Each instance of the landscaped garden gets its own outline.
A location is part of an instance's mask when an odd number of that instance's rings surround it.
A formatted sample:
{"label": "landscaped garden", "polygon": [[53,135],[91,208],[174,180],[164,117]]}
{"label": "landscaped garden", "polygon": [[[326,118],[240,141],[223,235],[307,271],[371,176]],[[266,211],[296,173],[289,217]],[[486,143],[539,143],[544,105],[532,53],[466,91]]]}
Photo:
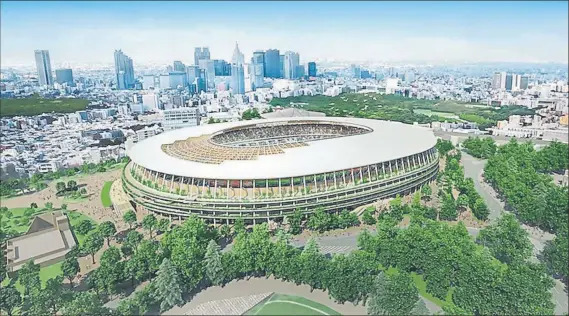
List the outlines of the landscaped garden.
{"label": "landscaped garden", "polygon": [[108,207],[112,206],[112,202],[110,196],[110,192],[113,181],[108,181],[104,183],[101,194],[101,200],[102,204],[104,207]]}

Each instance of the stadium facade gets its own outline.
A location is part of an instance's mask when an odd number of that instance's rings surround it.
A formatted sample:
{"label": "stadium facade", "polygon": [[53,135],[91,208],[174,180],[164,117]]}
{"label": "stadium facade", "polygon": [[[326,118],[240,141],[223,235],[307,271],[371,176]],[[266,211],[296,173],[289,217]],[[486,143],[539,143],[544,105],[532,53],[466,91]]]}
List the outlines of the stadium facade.
{"label": "stadium facade", "polygon": [[122,175],[123,187],[134,206],[172,218],[183,218],[195,214],[211,223],[231,223],[239,217],[252,224],[269,220],[278,220],[298,209],[308,214],[320,206],[330,212],[350,209],[398,194],[407,194],[434,180],[438,172],[438,155],[435,147],[436,139],[432,132],[426,128],[394,122],[352,118],[308,117],[304,118],[283,118],[213,124],[176,130],[158,135],[136,144],[128,153],[131,161],[125,168]]}

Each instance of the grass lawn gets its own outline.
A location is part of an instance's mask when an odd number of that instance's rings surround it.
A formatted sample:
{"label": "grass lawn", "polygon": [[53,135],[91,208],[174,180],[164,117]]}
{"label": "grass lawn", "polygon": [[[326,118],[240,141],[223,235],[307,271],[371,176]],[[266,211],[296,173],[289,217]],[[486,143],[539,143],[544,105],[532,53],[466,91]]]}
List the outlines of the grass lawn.
{"label": "grass lawn", "polygon": [[[96,227],[97,223],[97,222],[91,218],[83,214],[76,211],[66,211],[66,213],[69,219],[71,227],[77,226],[81,221],[87,220],[91,221]],[[86,235],[82,235],[74,231],[74,234],[80,246],[82,244],[84,239]]]}
{"label": "grass lawn", "polygon": [[[430,301],[436,305],[442,308],[443,305],[453,304],[452,299],[452,295],[454,291],[454,287],[451,287],[444,301],[428,293],[426,289],[427,285],[425,280],[424,280],[422,275],[413,272],[409,274],[413,280],[415,285],[417,288],[420,295],[426,299]],[[389,267],[385,273],[389,275],[395,274],[399,272],[397,268]]]}
{"label": "grass lawn", "polygon": [[11,99],[2,99],[0,103],[2,107],[2,112],[0,116],[4,117],[19,116],[29,116],[38,115],[44,113],[54,112],[59,113],[71,113],[77,111],[84,110],[90,102],[85,99],[64,98],[56,99],[46,99],[36,96],[27,98]]}
{"label": "grass lawn", "polygon": [[260,303],[245,313],[245,315],[341,315],[341,314],[326,306],[301,297],[281,294],[273,294],[266,300]]}
{"label": "grass lawn", "polygon": [[31,223],[33,216],[41,214],[47,212],[48,210],[44,208],[38,208],[34,210],[33,215],[29,216],[24,215],[24,214],[28,208],[12,208],[7,211],[12,214],[10,218],[3,216],[1,222],[1,226],[4,231],[14,230],[19,233],[25,233]]}
{"label": "grass lawn", "polygon": [[[58,262],[60,263],[52,264],[52,265],[40,268],[40,279],[43,287],[44,285],[45,287],[46,281],[50,279],[62,274],[61,268],[62,262]],[[19,281],[16,281],[15,286],[22,294],[23,292],[23,288],[20,284]],[[1,285],[4,286],[9,284],[10,283],[10,279],[6,278],[2,283]]]}
{"label": "grass lawn", "polygon": [[112,204],[110,196],[110,191],[113,181],[108,181],[104,183],[101,194],[101,200],[102,204],[104,207],[108,207],[112,206]]}

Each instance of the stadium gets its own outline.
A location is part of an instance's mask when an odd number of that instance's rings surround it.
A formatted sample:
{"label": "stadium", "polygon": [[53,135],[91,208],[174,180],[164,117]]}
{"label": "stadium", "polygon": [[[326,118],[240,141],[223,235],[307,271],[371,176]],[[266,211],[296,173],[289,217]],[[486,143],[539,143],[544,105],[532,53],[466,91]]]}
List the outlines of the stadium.
{"label": "stadium", "polygon": [[319,207],[331,212],[354,208],[380,199],[413,192],[436,178],[438,170],[438,155],[435,148],[436,139],[431,131],[422,127],[395,122],[354,118],[322,117],[289,118],[291,117],[215,124],[180,129],[164,133],[139,142],[128,152],[131,162],[123,169],[122,184],[135,209],[144,209],[171,218],[182,218],[195,214],[213,224],[231,223],[240,216],[248,225],[267,221],[278,221],[298,208],[307,214]]}

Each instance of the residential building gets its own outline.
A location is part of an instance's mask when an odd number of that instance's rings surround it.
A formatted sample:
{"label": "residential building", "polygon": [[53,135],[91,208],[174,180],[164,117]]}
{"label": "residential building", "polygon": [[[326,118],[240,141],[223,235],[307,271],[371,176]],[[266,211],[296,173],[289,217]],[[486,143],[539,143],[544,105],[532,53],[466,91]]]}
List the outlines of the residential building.
{"label": "residential building", "polygon": [[56,82],[60,84],[64,84],[65,83],[69,85],[73,83],[73,76],[72,69],[57,69],[55,70],[56,76]]}
{"label": "residential building", "polygon": [[114,54],[115,72],[115,77],[117,85],[117,90],[125,90],[134,88],[135,80],[134,74],[133,63],[132,59],[123,53],[122,50],[115,50]]}
{"label": "residential building", "polygon": [[200,123],[200,117],[199,113],[198,108],[192,107],[183,107],[180,108],[164,110],[163,114],[164,114],[162,125],[165,131],[188,127],[198,126]]}
{"label": "residential building", "polygon": [[53,80],[49,50],[35,50],[35,58],[36,66],[38,74],[38,78],[39,84],[43,86],[47,85],[49,86],[53,85]]}

